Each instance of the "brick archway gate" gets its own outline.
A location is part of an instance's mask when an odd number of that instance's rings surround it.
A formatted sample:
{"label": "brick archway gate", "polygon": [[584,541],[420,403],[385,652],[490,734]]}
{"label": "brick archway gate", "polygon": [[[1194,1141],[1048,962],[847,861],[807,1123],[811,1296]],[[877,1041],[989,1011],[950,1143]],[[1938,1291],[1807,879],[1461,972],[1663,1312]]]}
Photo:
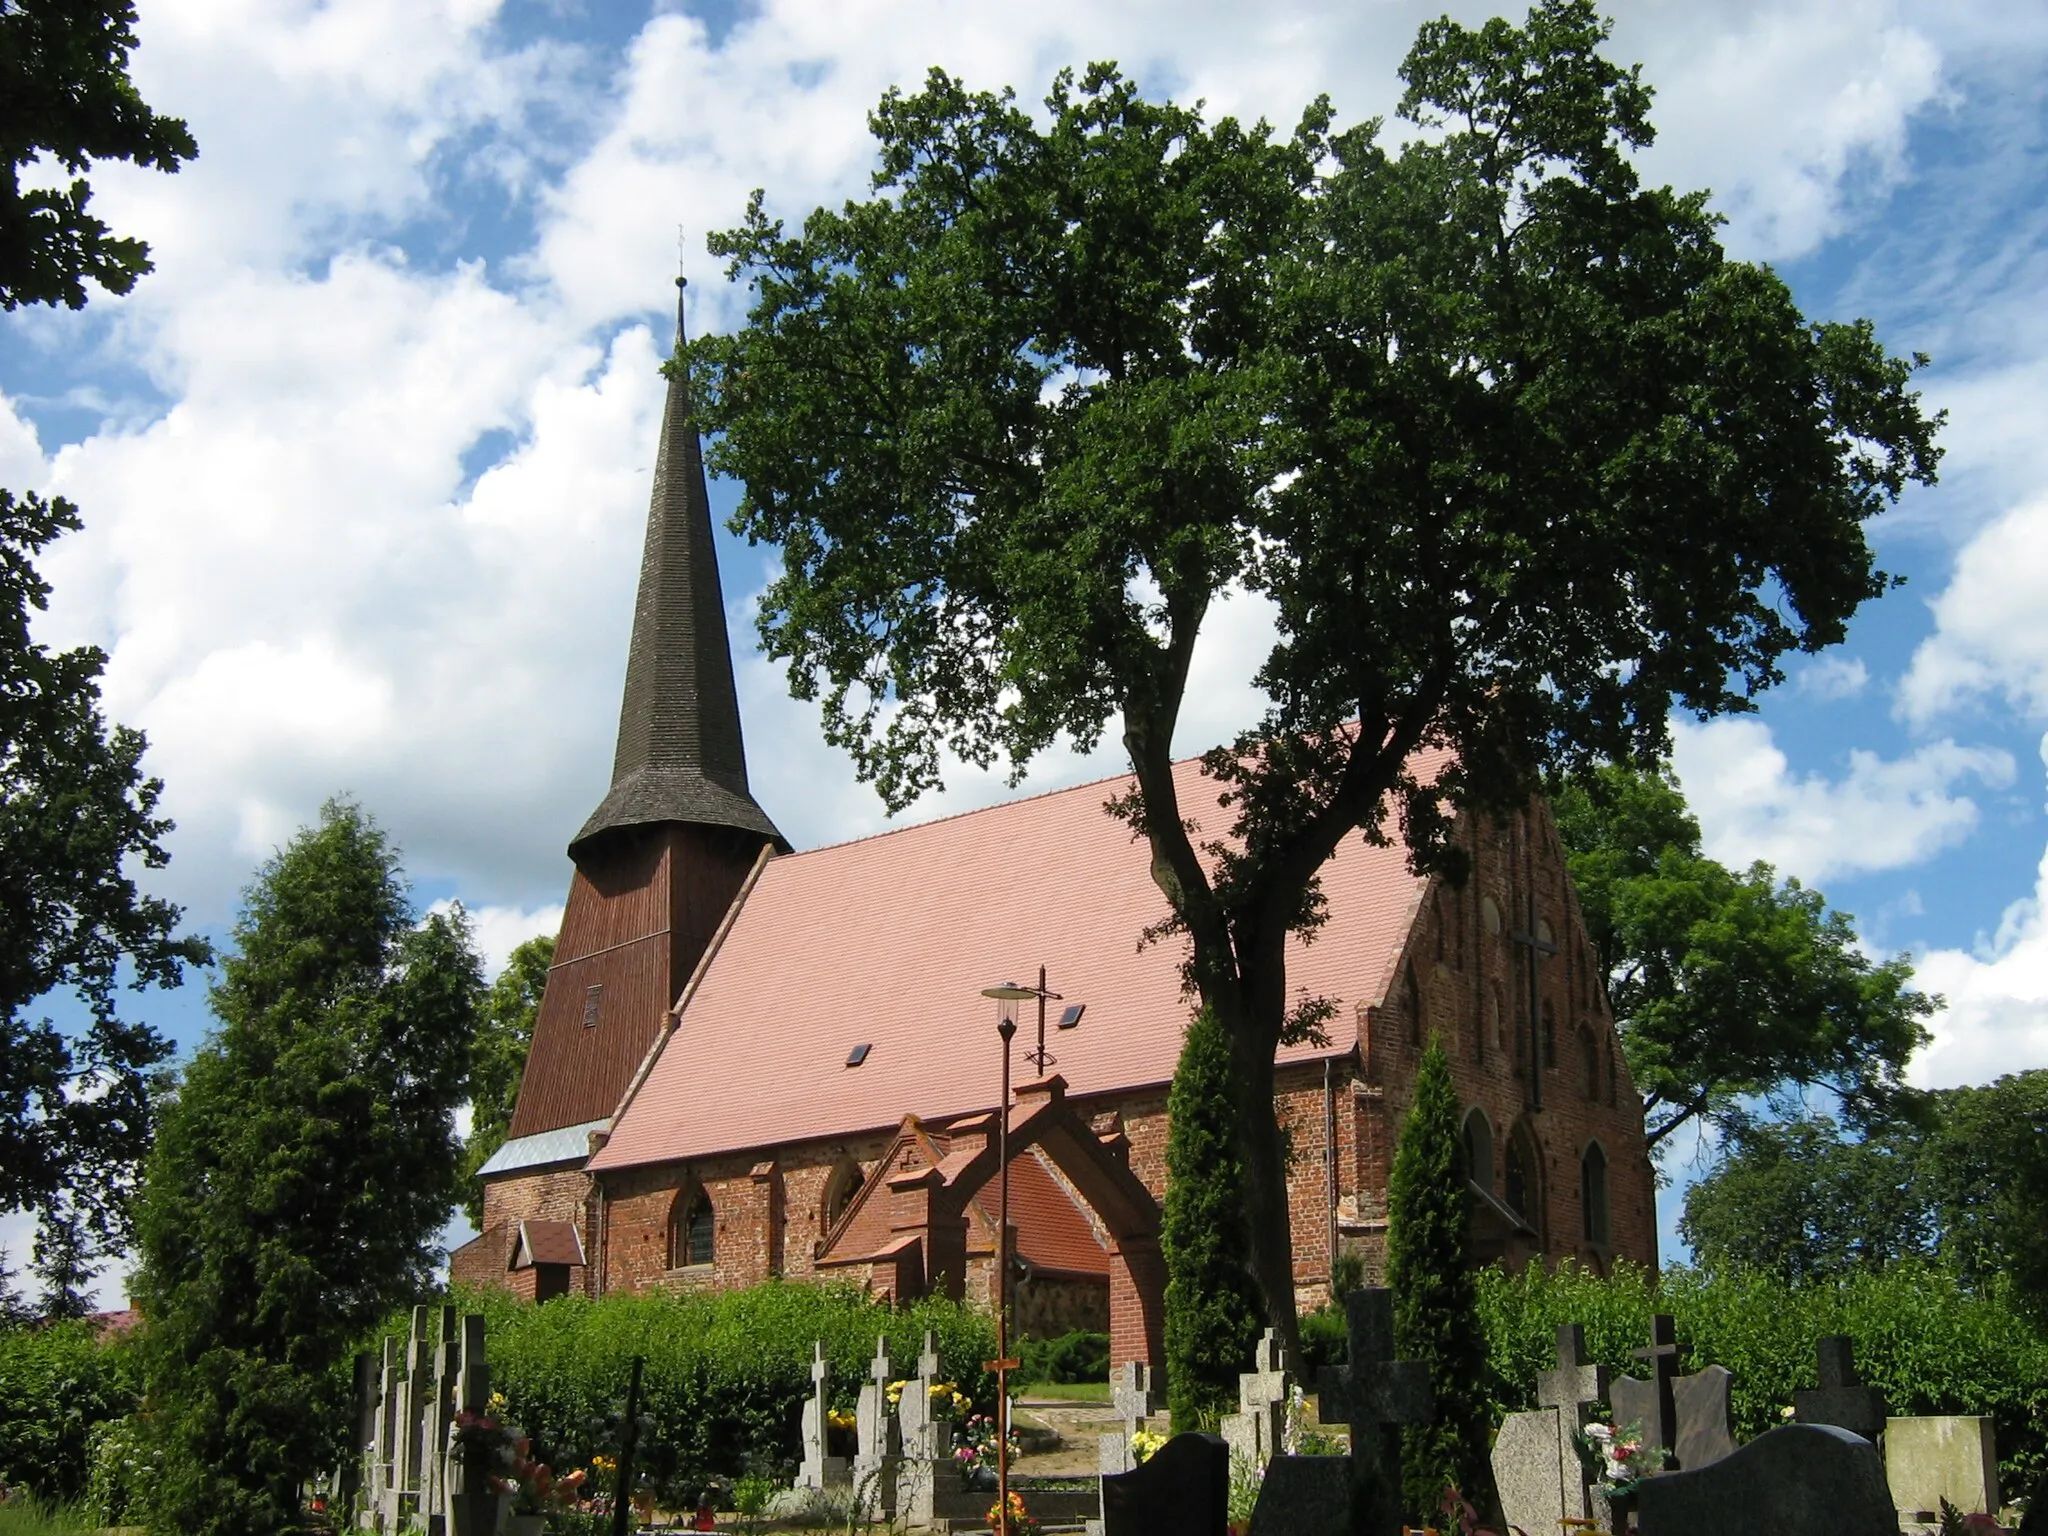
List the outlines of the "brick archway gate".
{"label": "brick archway gate", "polygon": [[[991,1110],[932,1132],[910,1116],[864,1188],[826,1235],[815,1263],[818,1271],[865,1269],[871,1285],[901,1300],[934,1293],[961,1298],[972,1288],[990,1303],[995,1298],[992,1274],[974,1284],[969,1249],[969,1203],[987,1195],[999,1169],[1000,1120]],[[1159,1245],[1161,1208],[1128,1164],[1128,1147],[1120,1132],[1099,1136],[1066,1099],[1066,1081],[1057,1075],[1017,1088],[1008,1124],[1010,1163],[1036,1152],[1090,1209],[1108,1252],[1111,1367],[1133,1360],[1145,1362],[1164,1379],[1163,1318],[1166,1273]]]}

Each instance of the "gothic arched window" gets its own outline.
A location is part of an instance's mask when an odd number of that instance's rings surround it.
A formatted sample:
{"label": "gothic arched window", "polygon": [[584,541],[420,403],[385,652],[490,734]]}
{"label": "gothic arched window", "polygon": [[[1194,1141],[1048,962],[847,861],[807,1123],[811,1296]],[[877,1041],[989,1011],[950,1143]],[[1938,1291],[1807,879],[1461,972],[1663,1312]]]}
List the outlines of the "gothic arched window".
{"label": "gothic arched window", "polygon": [[1601,1147],[1595,1142],[1588,1145],[1581,1159],[1581,1199],[1583,1234],[1587,1242],[1603,1246],[1610,1242],[1610,1231],[1607,1160]]}
{"label": "gothic arched window", "polygon": [[1491,1194],[1494,1187],[1493,1138],[1490,1124],[1484,1111],[1474,1106],[1465,1119],[1463,1131],[1469,1178],[1482,1189]]}
{"label": "gothic arched window", "polygon": [[1537,1217],[1540,1198],[1539,1180],[1540,1172],[1536,1152],[1525,1125],[1517,1125],[1507,1144],[1504,1160],[1504,1196],[1506,1203],[1532,1227],[1540,1227]]}
{"label": "gothic arched window", "polygon": [[707,1190],[697,1184],[676,1201],[670,1227],[670,1268],[681,1268],[712,1265],[715,1254],[715,1211]]}
{"label": "gothic arched window", "polygon": [[859,1163],[849,1160],[832,1175],[822,1210],[822,1227],[827,1230],[837,1224],[864,1186],[865,1176]]}

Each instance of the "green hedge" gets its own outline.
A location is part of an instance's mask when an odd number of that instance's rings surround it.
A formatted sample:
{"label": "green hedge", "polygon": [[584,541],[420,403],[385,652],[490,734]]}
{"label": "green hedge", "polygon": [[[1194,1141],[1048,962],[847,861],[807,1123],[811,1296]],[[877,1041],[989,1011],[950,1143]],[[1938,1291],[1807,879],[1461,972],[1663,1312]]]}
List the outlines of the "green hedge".
{"label": "green hedge", "polygon": [[896,1377],[912,1375],[926,1329],[935,1333],[945,1373],[982,1408],[992,1401],[994,1384],[981,1365],[995,1355],[993,1319],[958,1304],[930,1299],[893,1310],[851,1287],[772,1282],[745,1290],[710,1294],[641,1293],[596,1301],[570,1296],[531,1306],[498,1292],[460,1296],[463,1308],[485,1313],[492,1386],[507,1397],[506,1414],[532,1436],[539,1451],[559,1471],[588,1465],[593,1454],[614,1454],[632,1357],[643,1355],[641,1466],[672,1505],[691,1502],[705,1485],[753,1472],[790,1476],[799,1457],[800,1405],[809,1392],[813,1340],[822,1340],[833,1363],[835,1407],[852,1407],[880,1334],[887,1337]]}
{"label": "green hedge", "polygon": [[1646,1271],[1621,1264],[1610,1280],[1567,1266],[1551,1273],[1534,1266],[1514,1278],[1495,1268],[1480,1272],[1480,1313],[1488,1341],[1498,1411],[1533,1407],[1536,1373],[1553,1365],[1555,1330],[1568,1321],[1585,1325],[1589,1354],[1613,1371],[1642,1372],[1631,1352],[1647,1341],[1651,1313],[1670,1312],[1680,1342],[1690,1346],[1689,1370],[1714,1362],[1733,1372],[1732,1400],[1738,1436],[1750,1438],[1778,1424],[1794,1390],[1815,1385],[1815,1340],[1828,1333],[1850,1336],[1862,1379],[1886,1392],[1892,1414],[1991,1414],[1997,1419],[2002,1488],[2017,1495],[2048,1471],[2048,1345],[2000,1294],[1972,1295],[1939,1267],[1897,1263],[1880,1272],[1796,1288],[1760,1275],[1711,1276],[1688,1268],[1670,1267],[1655,1285]]}
{"label": "green hedge", "polygon": [[103,1343],[93,1325],[80,1321],[0,1330],[0,1486],[29,1488],[39,1500],[72,1502],[85,1491],[88,1472],[88,1442],[96,1425],[130,1414],[138,1403],[139,1377],[131,1350],[119,1342]]}
{"label": "green hedge", "polygon": [[1013,1387],[1040,1383],[1067,1384],[1106,1382],[1110,1380],[1110,1335],[1103,1332],[1075,1330],[1055,1338],[1041,1340],[1029,1339],[1022,1341],[1018,1348],[1020,1368],[1013,1377]]}

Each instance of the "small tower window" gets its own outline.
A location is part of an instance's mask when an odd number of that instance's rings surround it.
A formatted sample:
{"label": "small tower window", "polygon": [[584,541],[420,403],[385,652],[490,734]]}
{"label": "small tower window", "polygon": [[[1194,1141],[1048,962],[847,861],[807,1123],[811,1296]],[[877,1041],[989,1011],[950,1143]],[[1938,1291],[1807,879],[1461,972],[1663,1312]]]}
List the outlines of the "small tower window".
{"label": "small tower window", "polygon": [[594,1028],[598,1024],[603,990],[602,984],[593,984],[586,988],[584,1003],[583,1024],[585,1028]]}
{"label": "small tower window", "polygon": [[1493,1140],[1490,1124],[1482,1109],[1475,1107],[1468,1114],[1464,1123],[1464,1140],[1468,1166],[1468,1176],[1478,1187],[1490,1194],[1494,1187]]}

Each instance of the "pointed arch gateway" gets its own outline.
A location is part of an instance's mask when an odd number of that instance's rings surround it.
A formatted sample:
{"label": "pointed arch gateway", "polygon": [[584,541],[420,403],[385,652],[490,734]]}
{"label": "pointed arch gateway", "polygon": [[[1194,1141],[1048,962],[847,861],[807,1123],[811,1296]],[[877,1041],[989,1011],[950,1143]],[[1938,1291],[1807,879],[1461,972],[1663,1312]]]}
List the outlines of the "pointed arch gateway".
{"label": "pointed arch gateway", "polygon": [[[815,1265],[819,1273],[865,1270],[871,1285],[900,1301],[934,1293],[962,1297],[974,1277],[969,1254],[973,1229],[994,1223],[993,1181],[1000,1172],[998,1113],[990,1110],[935,1129],[908,1115],[872,1174],[822,1240]],[[1057,1075],[1017,1088],[1009,1119],[1008,1148],[1012,1166],[1036,1154],[1086,1209],[1097,1242],[1106,1252],[1112,1366],[1136,1359],[1162,1371],[1165,1270],[1159,1248],[1160,1206],[1128,1164],[1129,1145],[1120,1128],[1098,1133],[1066,1100],[1066,1080]],[[1020,1225],[1017,1195],[1013,1189],[1012,1227]]]}

